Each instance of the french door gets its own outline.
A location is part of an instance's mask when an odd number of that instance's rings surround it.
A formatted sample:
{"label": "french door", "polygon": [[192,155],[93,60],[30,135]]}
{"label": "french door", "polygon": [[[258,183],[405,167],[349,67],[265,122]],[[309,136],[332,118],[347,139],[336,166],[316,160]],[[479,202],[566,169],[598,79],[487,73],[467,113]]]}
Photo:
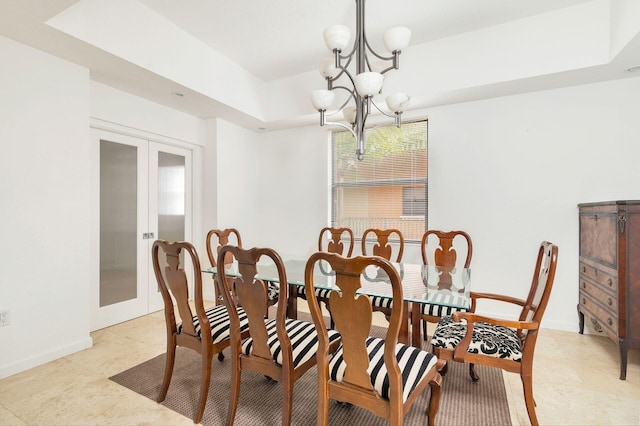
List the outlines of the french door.
{"label": "french door", "polygon": [[94,242],[91,312],[91,330],[99,329],[162,309],[163,303],[156,282],[151,260],[151,247],[156,238],[174,241],[191,240],[192,168],[190,150],[143,139],[92,128],[92,152],[94,164],[99,164],[98,170],[94,174],[94,212],[96,216],[93,227],[98,240]]}

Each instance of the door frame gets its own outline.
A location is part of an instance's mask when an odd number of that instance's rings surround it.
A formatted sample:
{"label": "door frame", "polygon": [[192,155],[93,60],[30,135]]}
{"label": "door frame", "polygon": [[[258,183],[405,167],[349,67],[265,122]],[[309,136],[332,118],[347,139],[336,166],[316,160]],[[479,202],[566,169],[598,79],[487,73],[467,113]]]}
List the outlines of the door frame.
{"label": "door frame", "polygon": [[[88,284],[90,288],[89,313],[91,332],[106,327],[106,322],[97,320],[92,312],[93,303],[100,298],[95,292],[99,291],[100,273],[100,150],[99,138],[110,139],[117,143],[119,138],[126,139],[130,137],[141,140],[190,150],[191,154],[192,175],[191,180],[191,219],[184,224],[191,227],[185,231],[192,236],[192,242],[200,253],[203,246],[203,239],[201,235],[201,215],[197,213],[201,210],[202,200],[202,147],[192,143],[165,136],[155,134],[94,118],[90,118],[90,161],[91,165],[90,200],[90,231],[91,235],[90,252],[90,279]],[[117,322],[111,321],[113,324],[128,320],[119,318]],[[154,282],[152,266],[149,271]]]}

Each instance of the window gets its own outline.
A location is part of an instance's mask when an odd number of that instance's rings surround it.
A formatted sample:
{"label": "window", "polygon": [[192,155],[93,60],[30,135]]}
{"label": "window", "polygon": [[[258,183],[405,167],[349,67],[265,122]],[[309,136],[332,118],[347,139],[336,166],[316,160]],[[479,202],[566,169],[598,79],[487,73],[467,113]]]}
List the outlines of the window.
{"label": "window", "polygon": [[426,217],[426,192],[425,190],[426,186],[407,186],[402,188],[403,192],[403,202],[402,206],[403,216],[419,216]]}
{"label": "window", "polygon": [[409,123],[404,123],[401,128],[390,126],[377,127],[366,132],[366,153],[363,161],[357,161],[355,154],[355,142],[350,132],[338,131],[332,133],[332,226],[351,228],[357,238],[368,228],[395,228],[400,230],[407,241],[419,241],[427,228],[428,187],[427,182],[427,120]]}

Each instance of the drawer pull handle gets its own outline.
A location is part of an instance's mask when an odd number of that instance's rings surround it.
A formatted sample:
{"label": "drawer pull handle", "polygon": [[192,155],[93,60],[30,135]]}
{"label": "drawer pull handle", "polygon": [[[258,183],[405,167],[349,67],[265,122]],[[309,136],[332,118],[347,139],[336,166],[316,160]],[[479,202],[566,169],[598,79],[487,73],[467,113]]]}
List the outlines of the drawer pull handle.
{"label": "drawer pull handle", "polygon": [[611,326],[613,321],[611,320],[613,319],[609,318],[607,320],[608,325]]}
{"label": "drawer pull handle", "polygon": [[583,280],[582,285],[583,286],[581,287],[586,288],[586,284]]}
{"label": "drawer pull handle", "polygon": [[613,283],[611,278],[610,277],[607,281],[608,285],[611,287]]}
{"label": "drawer pull handle", "polygon": [[610,298],[608,298],[608,304],[610,307],[613,303],[612,299]]}
{"label": "drawer pull handle", "polygon": [[582,272],[585,273],[586,273],[586,268],[584,265],[582,268]]}
{"label": "drawer pull handle", "polygon": [[582,304],[585,305],[586,305],[586,300],[583,296],[582,300]]}

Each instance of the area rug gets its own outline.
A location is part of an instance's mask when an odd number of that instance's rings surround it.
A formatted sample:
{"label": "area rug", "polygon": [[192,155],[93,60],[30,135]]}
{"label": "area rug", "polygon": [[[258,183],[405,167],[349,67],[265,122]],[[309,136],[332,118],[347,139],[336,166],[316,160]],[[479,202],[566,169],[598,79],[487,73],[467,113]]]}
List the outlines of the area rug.
{"label": "area rug", "polygon": [[[449,363],[448,373],[443,379],[443,390],[436,421],[436,425],[512,425],[502,375],[499,369],[477,366],[476,370],[481,380],[475,384],[469,377],[467,364]],[[278,382],[269,380],[262,375],[244,371],[242,375],[240,397],[235,424],[245,426],[279,425],[281,421],[281,388]],[[193,418],[197,406],[200,374],[200,356],[189,349],[178,348],[173,376],[168,393],[163,405],[189,418]],[[163,354],[109,378],[115,382],[153,400],[157,398],[162,380],[165,358]],[[219,363],[214,356],[210,388],[202,425],[221,425],[225,423],[228,409],[230,365],[228,358]],[[304,426],[316,424],[317,408],[317,371],[313,368],[294,384],[292,424]],[[360,408],[331,401],[328,423],[338,425],[387,425],[386,421]],[[405,425],[425,425],[430,392],[428,388],[405,416]],[[379,329],[372,334],[384,333],[384,328],[373,327]]]}

